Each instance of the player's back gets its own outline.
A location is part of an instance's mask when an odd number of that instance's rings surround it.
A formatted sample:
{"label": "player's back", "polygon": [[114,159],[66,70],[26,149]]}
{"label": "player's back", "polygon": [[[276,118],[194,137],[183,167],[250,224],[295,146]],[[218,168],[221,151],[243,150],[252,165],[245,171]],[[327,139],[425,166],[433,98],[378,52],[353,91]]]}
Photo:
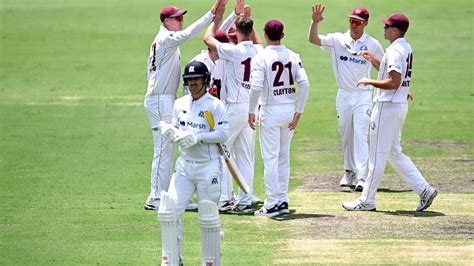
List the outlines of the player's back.
{"label": "player's back", "polygon": [[221,45],[218,50],[220,59],[224,60],[225,80],[225,90],[227,95],[226,102],[248,102],[249,100],[251,65],[252,58],[258,53],[263,50],[263,46],[254,44],[250,41],[243,41],[236,45],[226,44]]}

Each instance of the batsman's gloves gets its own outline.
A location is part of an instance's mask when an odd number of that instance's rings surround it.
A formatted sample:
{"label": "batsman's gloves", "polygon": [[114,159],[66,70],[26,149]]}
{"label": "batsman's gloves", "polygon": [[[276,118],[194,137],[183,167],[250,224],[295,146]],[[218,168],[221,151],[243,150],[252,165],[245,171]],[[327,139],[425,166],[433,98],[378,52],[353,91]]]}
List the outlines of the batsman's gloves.
{"label": "batsman's gloves", "polygon": [[186,149],[193,146],[199,142],[200,141],[199,136],[194,133],[191,131],[179,131],[178,137],[176,138],[176,142],[181,148]]}
{"label": "batsman's gloves", "polygon": [[166,140],[172,142],[176,142],[176,137],[177,139],[179,130],[175,127],[168,123],[164,121],[160,121],[160,123],[152,128],[152,130],[159,130],[162,137]]}

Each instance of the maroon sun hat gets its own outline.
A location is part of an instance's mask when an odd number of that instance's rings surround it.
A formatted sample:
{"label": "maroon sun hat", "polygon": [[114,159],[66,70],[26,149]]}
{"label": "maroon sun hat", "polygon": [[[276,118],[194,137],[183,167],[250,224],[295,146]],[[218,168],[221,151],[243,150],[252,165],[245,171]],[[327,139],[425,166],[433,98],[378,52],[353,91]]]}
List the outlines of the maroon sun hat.
{"label": "maroon sun hat", "polygon": [[367,23],[369,19],[369,14],[368,10],[363,7],[356,7],[351,13],[349,16],[351,18],[352,18],[363,21]]}
{"label": "maroon sun hat", "polygon": [[381,19],[381,22],[385,24],[396,28],[400,30],[401,31],[405,32],[408,30],[409,26],[409,22],[408,18],[404,15],[400,13],[396,13],[392,15],[389,18]]}
{"label": "maroon sun hat", "polygon": [[270,40],[275,40],[273,41],[279,40],[283,37],[282,36],[284,28],[283,24],[278,20],[270,20],[268,21],[267,21],[264,27],[264,31]]}
{"label": "maroon sun hat", "polygon": [[161,22],[163,22],[165,18],[170,18],[177,17],[183,15],[187,13],[187,10],[181,10],[174,6],[167,6],[160,11],[160,18]]}
{"label": "maroon sun hat", "polygon": [[218,40],[219,42],[224,43],[229,43],[230,41],[226,33],[222,31],[218,30],[219,31],[216,31],[214,38]]}

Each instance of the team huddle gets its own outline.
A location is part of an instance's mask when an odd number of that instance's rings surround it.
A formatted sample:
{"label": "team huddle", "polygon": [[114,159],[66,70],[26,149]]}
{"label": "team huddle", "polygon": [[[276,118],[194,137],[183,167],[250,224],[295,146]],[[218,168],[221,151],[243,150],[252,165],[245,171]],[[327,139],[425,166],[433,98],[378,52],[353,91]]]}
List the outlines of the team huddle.
{"label": "team huddle", "polygon": [[[170,5],[160,11],[161,28],[152,43],[147,68],[148,87],[144,103],[154,142],[154,154],[151,173],[151,191],[144,205],[145,210],[158,210],[162,239],[162,265],[182,265],[182,225],[180,217],[188,209],[198,209],[201,232],[203,265],[220,265],[220,231],[219,212],[252,213],[256,216],[273,217],[290,214],[288,194],[290,171],[290,144],[309,96],[310,84],[300,56],[283,45],[284,25],[280,20],[270,20],[265,23],[263,34],[267,47],[253,27],[250,7],[241,0],[236,0],[234,9],[227,18],[223,18],[228,0],[217,0],[210,11],[183,30],[183,19],[187,11]],[[369,12],[363,7],[355,8],[349,16],[349,31],[319,35],[318,26],[323,19],[324,6],[317,4],[312,7],[312,19],[308,41],[331,53],[334,73],[338,85],[336,108],[344,165],[344,173],[339,185],[363,192],[357,200],[342,203],[344,209],[354,211],[375,211],[375,195],[384,173],[385,166],[388,160],[400,176],[421,197],[416,211],[422,211],[429,207],[438,191],[430,186],[410,158],[403,154],[400,144],[402,128],[407,114],[413,55],[412,49],[404,37],[409,25],[408,17],[397,13],[382,21],[385,25],[384,37],[391,43],[385,52],[379,42],[363,32],[369,21]],[[186,64],[183,75],[183,97],[176,99],[181,77],[181,59],[179,46],[194,37],[207,26],[204,41],[207,47]],[[253,190],[256,130],[257,125],[264,168],[265,201],[259,210],[252,209],[252,204],[259,201]],[[181,154],[176,160],[173,175],[172,168],[176,144]],[[232,178],[236,178],[240,187],[239,192],[234,194]],[[377,79],[369,79],[372,67],[379,71]],[[195,193],[198,198],[198,206],[191,199]]]}

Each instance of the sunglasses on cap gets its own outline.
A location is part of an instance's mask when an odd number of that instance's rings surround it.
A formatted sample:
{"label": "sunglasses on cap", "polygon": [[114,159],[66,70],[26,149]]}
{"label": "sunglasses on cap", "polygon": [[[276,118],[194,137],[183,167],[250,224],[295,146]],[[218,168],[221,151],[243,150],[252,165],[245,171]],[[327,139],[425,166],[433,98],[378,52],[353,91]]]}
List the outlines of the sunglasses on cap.
{"label": "sunglasses on cap", "polygon": [[384,29],[387,29],[393,27],[393,26],[385,24],[384,27]]}
{"label": "sunglasses on cap", "polygon": [[351,18],[349,21],[351,25],[354,24],[357,26],[360,26],[364,24],[364,21],[353,19]]}

